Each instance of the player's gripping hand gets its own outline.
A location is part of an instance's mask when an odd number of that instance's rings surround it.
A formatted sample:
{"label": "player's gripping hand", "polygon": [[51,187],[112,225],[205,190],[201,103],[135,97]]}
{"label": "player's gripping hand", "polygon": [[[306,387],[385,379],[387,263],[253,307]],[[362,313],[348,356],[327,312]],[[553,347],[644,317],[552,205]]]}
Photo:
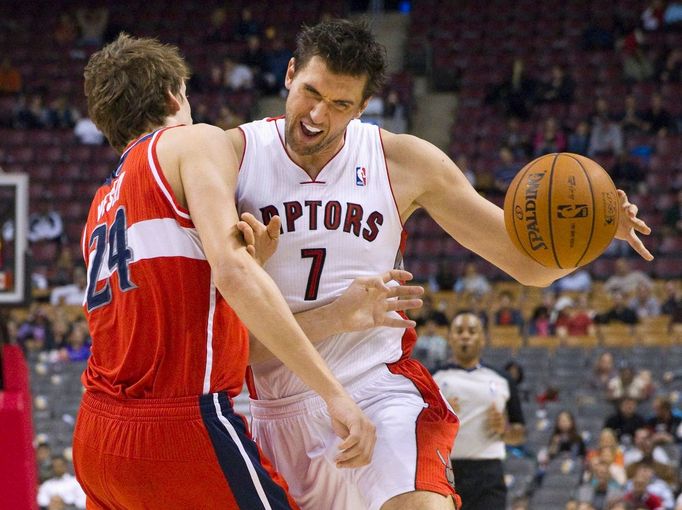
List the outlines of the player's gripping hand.
{"label": "player's gripping hand", "polygon": [[243,237],[248,253],[258,261],[261,266],[272,256],[277,249],[281,225],[281,221],[279,216],[273,216],[267,227],[249,212],[241,214],[241,220],[236,224]]}
{"label": "player's gripping hand", "polygon": [[635,204],[630,203],[625,192],[621,190],[617,190],[621,208],[619,219],[619,223],[615,237],[619,239],[627,241],[630,246],[641,256],[648,261],[653,260],[653,256],[644,245],[637,235],[637,232],[648,236],[651,232],[651,228],[647,226],[645,222],[637,218],[638,208]]}
{"label": "player's gripping hand", "polygon": [[424,287],[403,285],[393,286],[386,285],[392,280],[399,281],[412,281],[413,275],[407,271],[399,270],[391,270],[379,276],[356,278],[344,293],[333,304],[336,315],[341,318],[343,331],[360,331],[371,328],[383,326],[399,328],[415,327],[415,322],[401,317],[394,312],[420,308],[424,302],[418,297],[424,294]]}
{"label": "player's gripping hand", "polygon": [[348,395],[344,394],[327,399],[327,408],[331,418],[333,430],[342,440],[338,447],[339,453],[335,459],[336,466],[340,468],[355,468],[365,466],[371,461],[376,440],[376,432],[374,426],[357,405]]}

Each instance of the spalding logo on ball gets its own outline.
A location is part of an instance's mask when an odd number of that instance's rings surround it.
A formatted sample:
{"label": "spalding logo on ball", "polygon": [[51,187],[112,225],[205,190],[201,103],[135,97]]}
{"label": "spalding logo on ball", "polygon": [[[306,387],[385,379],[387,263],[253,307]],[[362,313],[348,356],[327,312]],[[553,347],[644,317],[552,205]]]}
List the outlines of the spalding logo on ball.
{"label": "spalding logo on ball", "polygon": [[515,177],[507,190],[504,206],[505,225],[510,238],[517,248],[545,267],[572,268],[587,264],[603,253],[615,236],[618,223],[618,198],[615,186],[608,174],[600,165],[586,157],[570,153],[555,153],[540,157],[526,165]]}

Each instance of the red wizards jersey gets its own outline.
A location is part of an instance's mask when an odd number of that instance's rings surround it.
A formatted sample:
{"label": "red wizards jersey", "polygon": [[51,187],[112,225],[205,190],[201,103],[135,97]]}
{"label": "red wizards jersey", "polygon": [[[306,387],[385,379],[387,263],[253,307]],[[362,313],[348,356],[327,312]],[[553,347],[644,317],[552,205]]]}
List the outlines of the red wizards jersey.
{"label": "red wizards jersey", "polygon": [[156,154],[156,144],[164,129],[141,137],[130,144],[122,156],[118,168],[96,194],[91,206],[82,240],[82,248],[87,269],[88,281],[84,306],[92,338],[92,353],[82,380],[86,389],[122,398],[169,398],[225,391],[232,397],[241,391],[248,357],[248,335],[245,327],[217,290],[212,280],[211,269],[188,210],[178,204],[160,167]]}

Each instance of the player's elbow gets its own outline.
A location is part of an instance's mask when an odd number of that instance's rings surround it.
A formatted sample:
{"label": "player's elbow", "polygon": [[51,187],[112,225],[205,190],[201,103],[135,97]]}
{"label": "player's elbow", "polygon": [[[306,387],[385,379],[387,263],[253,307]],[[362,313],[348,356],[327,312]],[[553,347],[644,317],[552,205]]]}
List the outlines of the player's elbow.
{"label": "player's elbow", "polygon": [[242,291],[241,287],[248,281],[251,267],[255,262],[249,260],[247,256],[243,257],[223,255],[211,265],[213,280],[216,286],[226,298],[231,294],[240,294]]}

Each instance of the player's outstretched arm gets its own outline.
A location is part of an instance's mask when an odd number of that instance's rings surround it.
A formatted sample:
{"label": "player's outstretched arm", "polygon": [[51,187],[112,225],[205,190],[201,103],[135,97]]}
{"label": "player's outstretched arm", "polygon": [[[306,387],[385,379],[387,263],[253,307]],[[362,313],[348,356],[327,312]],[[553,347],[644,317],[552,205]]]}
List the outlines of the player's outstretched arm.
{"label": "player's outstretched arm", "polygon": [[[298,325],[274,282],[246,250],[236,226],[238,218],[234,199],[238,164],[236,155],[224,131],[209,125],[195,125],[168,130],[160,140],[157,149],[161,165],[178,196],[186,203],[201,240],[217,288],[247,327],[256,334],[272,353],[325,400],[337,433],[344,439],[341,444],[344,466],[353,467],[364,465],[371,460],[375,439],[375,428],[337,381]],[[178,169],[178,175],[173,175],[173,169]]]}
{"label": "player's outstretched arm", "polygon": [[[423,207],[444,230],[460,243],[503,270],[522,284],[532,286],[547,286],[557,279],[569,273],[574,269],[556,269],[544,267],[519,251],[510,240],[506,231],[503,210],[478,194],[452,160],[440,150],[428,142],[410,135],[398,135],[382,131],[388,166],[394,191],[403,221],[417,208]],[[648,260],[650,256],[634,232],[648,234],[650,230],[642,221],[636,218],[636,209],[621,193],[621,204],[629,214],[622,214],[617,236],[627,240],[635,250]]]}

